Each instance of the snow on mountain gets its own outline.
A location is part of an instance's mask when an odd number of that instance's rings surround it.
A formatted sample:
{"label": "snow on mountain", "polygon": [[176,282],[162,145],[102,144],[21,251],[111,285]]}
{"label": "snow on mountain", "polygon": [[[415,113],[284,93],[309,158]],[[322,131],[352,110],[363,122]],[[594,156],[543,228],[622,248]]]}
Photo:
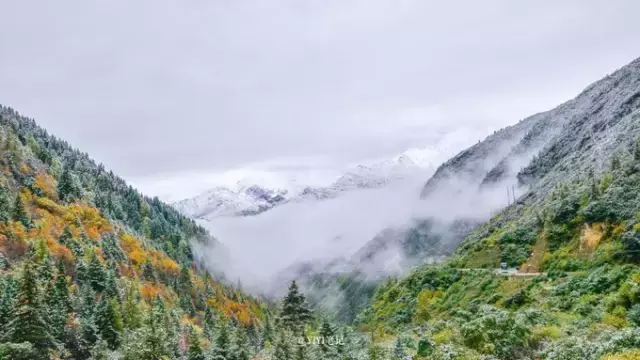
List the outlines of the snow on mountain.
{"label": "snow on mountain", "polygon": [[274,207],[292,201],[322,200],[335,197],[346,191],[384,187],[394,180],[402,179],[418,172],[432,173],[439,164],[446,159],[446,154],[438,149],[431,147],[426,148],[410,149],[394,157],[385,159],[374,159],[357,164],[347,165],[344,169],[333,171],[255,171],[237,172],[242,175],[231,185],[217,186],[194,197],[175,202],[174,207],[185,215],[197,219],[209,220],[222,216],[246,216],[257,215]]}

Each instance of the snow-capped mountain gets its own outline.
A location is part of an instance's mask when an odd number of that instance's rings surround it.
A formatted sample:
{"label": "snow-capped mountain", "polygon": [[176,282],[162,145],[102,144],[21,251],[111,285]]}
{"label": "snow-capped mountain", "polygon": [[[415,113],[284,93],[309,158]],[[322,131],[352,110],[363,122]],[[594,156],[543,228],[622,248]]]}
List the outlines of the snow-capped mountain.
{"label": "snow-capped mountain", "polygon": [[396,180],[419,173],[430,175],[441,162],[447,158],[445,153],[435,148],[409,149],[390,159],[377,159],[351,165],[320,178],[315,178],[307,174],[279,172],[275,173],[271,172],[265,173],[260,176],[246,176],[239,179],[235,184],[226,186],[217,186],[195,197],[179,201],[173,204],[175,208],[184,214],[195,219],[209,220],[222,216],[247,216],[256,215],[282,204],[293,201],[321,200],[335,197],[346,191],[365,189],[381,188]]}

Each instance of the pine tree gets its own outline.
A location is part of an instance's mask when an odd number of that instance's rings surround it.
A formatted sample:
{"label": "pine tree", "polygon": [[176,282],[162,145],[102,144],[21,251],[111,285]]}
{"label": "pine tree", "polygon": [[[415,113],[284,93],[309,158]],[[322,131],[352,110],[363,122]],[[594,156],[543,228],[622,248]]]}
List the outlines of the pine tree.
{"label": "pine tree", "polygon": [[[0,281],[0,324],[7,324],[10,320],[14,312],[15,297],[17,296],[18,290],[18,283],[11,277],[2,277]],[[6,330],[4,326],[0,326],[0,339]]]}
{"label": "pine tree", "polygon": [[14,203],[13,211],[12,216],[12,220],[18,222],[22,223],[26,228],[30,228],[31,221],[29,216],[22,201],[20,194],[17,194]]}
{"label": "pine tree", "polygon": [[90,259],[87,268],[87,279],[89,283],[96,292],[101,292],[105,289],[106,283],[106,275],[102,264],[94,252],[90,253]]}
{"label": "pine tree", "polygon": [[275,359],[282,360],[293,360],[293,356],[291,346],[284,331],[281,331],[277,341],[274,347],[274,355]]}
{"label": "pine tree", "polygon": [[185,312],[187,314],[192,317],[195,316],[195,308],[190,294],[188,293],[182,293],[180,296],[180,306]]}
{"label": "pine tree", "polygon": [[105,296],[101,300],[98,306],[95,317],[95,323],[101,338],[106,341],[110,349],[116,350],[120,343],[120,338],[123,328],[122,318],[118,306],[117,300],[113,298],[109,298]]}
{"label": "pine tree", "polygon": [[118,288],[118,286],[115,274],[113,270],[107,270],[106,274],[107,273],[105,281],[105,285],[104,294],[109,297],[115,299],[119,301],[120,299],[120,294]]}
{"label": "pine tree", "polygon": [[250,360],[250,354],[249,345],[246,336],[245,331],[240,327],[236,328],[234,343],[233,360]]}
{"label": "pine tree", "polygon": [[59,236],[58,241],[61,245],[69,246],[71,242],[73,239],[73,234],[70,229],[68,225],[65,225],[65,226],[61,235]]}
{"label": "pine tree", "polygon": [[203,326],[205,335],[209,340],[213,339],[213,336],[216,323],[214,314],[210,306],[205,307],[205,312],[203,320]]}
{"label": "pine tree", "polygon": [[155,282],[157,281],[156,277],[155,270],[151,262],[150,262],[148,258],[144,263],[142,267],[142,275],[143,279],[144,279],[151,282]]}
{"label": "pine tree", "polygon": [[48,247],[44,239],[37,242],[35,254],[36,260],[38,264],[37,270],[38,280],[43,284],[49,284],[53,279],[54,272],[53,265]]}
{"label": "pine tree", "polygon": [[9,190],[4,186],[0,183],[0,222],[4,223],[8,222],[11,218],[11,198]]}
{"label": "pine tree", "polygon": [[274,343],[274,332],[272,324],[271,317],[269,314],[265,314],[265,323],[263,329],[262,340],[262,344],[264,347],[264,344],[268,342],[272,344]]}
{"label": "pine tree", "polygon": [[156,297],[151,308],[147,312],[144,323],[146,334],[145,344],[148,351],[148,359],[162,359],[164,356],[169,357],[170,353],[169,345],[170,335],[167,331],[168,330],[164,304],[160,298]]}
{"label": "pine tree", "polygon": [[231,354],[230,347],[230,342],[228,326],[225,320],[221,319],[217,322],[219,323],[217,336],[212,347],[212,355],[214,359],[217,357],[221,357],[225,359],[230,359]]}
{"label": "pine tree", "polygon": [[142,318],[140,306],[140,294],[138,289],[138,285],[134,282],[130,282],[126,288],[123,301],[123,318],[124,324],[127,329],[136,329],[142,327]]}
{"label": "pine tree", "polygon": [[47,303],[49,307],[49,323],[53,334],[59,341],[63,341],[65,333],[65,327],[68,315],[71,309],[67,280],[63,262],[61,259],[58,263],[58,268],[56,278],[53,287],[47,294]]}
{"label": "pine tree", "polygon": [[636,161],[640,161],[640,140],[638,140],[635,145],[634,152],[634,160]]}
{"label": "pine tree", "polygon": [[36,276],[33,268],[34,264],[31,262],[26,262],[22,270],[19,290],[15,306],[15,311],[10,322],[6,325],[2,342],[22,343],[27,342],[31,344],[41,354],[42,358],[46,358],[49,350],[54,348],[56,344],[55,340],[48,330],[48,325],[42,315]]}
{"label": "pine tree", "polygon": [[320,329],[321,342],[320,343],[320,350],[324,357],[329,357],[332,352],[331,346],[336,344],[330,344],[329,342],[335,341],[335,334],[334,330],[329,322],[324,321]]}
{"label": "pine tree", "polygon": [[308,308],[306,304],[305,296],[299,292],[298,287],[294,280],[290,285],[288,293],[284,299],[281,317],[284,327],[296,333],[300,332],[304,329],[304,325],[312,318],[311,312]]}
{"label": "pine tree", "polygon": [[393,359],[396,360],[403,360],[407,357],[407,353],[401,340],[399,336],[396,340],[393,351]]}
{"label": "pine tree", "polygon": [[189,343],[187,358],[189,360],[205,360],[206,358],[198,337],[192,326],[189,329],[189,335],[188,339]]}
{"label": "pine tree", "polygon": [[65,167],[58,183],[58,194],[61,200],[68,202],[79,199],[80,195],[79,189],[76,184],[70,172],[68,167]]}

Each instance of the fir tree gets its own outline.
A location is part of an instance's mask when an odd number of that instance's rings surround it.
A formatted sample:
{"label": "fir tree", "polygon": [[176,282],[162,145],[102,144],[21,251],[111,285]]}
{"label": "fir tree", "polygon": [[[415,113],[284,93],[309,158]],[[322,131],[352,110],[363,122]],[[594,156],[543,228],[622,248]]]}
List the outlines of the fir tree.
{"label": "fir tree", "polygon": [[288,293],[284,299],[283,303],[283,307],[281,315],[282,322],[285,328],[298,333],[302,331],[305,325],[312,317],[311,313],[306,304],[305,296],[299,292],[298,287],[294,280],[290,285]]}
{"label": "fir tree", "polygon": [[324,321],[321,326],[319,334],[321,336],[320,349],[324,357],[328,357],[332,351],[331,347],[336,344],[333,343],[331,345],[330,342],[335,342],[335,334],[334,330],[331,325],[328,321]]}
{"label": "fir tree", "polygon": [[4,331],[3,342],[21,343],[28,342],[41,354],[42,358],[46,358],[48,351],[54,348],[56,344],[55,340],[49,332],[48,325],[42,315],[36,277],[34,271],[32,262],[27,262],[24,266],[22,271],[19,290],[15,306],[15,311],[11,320],[6,326]]}
{"label": "fir tree", "polygon": [[118,308],[118,302],[113,298],[109,298],[105,296],[101,300],[96,311],[95,320],[96,326],[102,339],[106,341],[110,349],[116,349],[120,343],[120,338],[123,328],[122,318]]}
{"label": "fir tree", "polygon": [[94,252],[92,252],[90,256],[91,256],[89,263],[87,267],[87,280],[92,287],[96,292],[102,292],[105,288],[106,284],[106,275],[102,264]]}
{"label": "fir tree", "polygon": [[118,288],[118,286],[115,274],[113,270],[107,270],[107,275],[105,281],[105,285],[104,294],[109,297],[115,299],[119,301],[120,299],[120,294]]}
{"label": "fir tree", "polygon": [[58,194],[61,200],[68,202],[70,202],[80,198],[80,193],[72,175],[71,174],[68,167],[65,167],[58,183]]}
{"label": "fir tree", "polygon": [[70,229],[68,225],[65,225],[65,226],[61,235],[59,236],[58,241],[61,245],[69,246],[70,244],[73,240],[73,234]]}
{"label": "fir tree", "polygon": [[160,298],[156,297],[153,302],[152,306],[148,311],[145,317],[144,325],[147,332],[146,333],[145,346],[148,350],[148,359],[160,359],[164,356],[168,357],[170,355],[169,346],[170,335],[167,332],[167,324],[164,304]]}
{"label": "fir tree", "polygon": [[63,261],[61,259],[58,263],[58,269],[54,285],[47,295],[47,301],[49,308],[49,322],[52,334],[60,341],[64,340],[65,328],[67,317],[71,309],[68,287]]}
{"label": "fir tree", "polygon": [[225,359],[230,359],[231,354],[230,347],[231,347],[228,326],[225,320],[221,318],[218,322],[219,324],[218,329],[218,333],[212,347],[212,355],[214,359],[217,357],[221,357]]}
{"label": "fir tree", "polygon": [[195,316],[195,308],[190,294],[188,293],[182,293],[180,296],[180,307],[190,316]]}
{"label": "fir tree", "polygon": [[189,329],[189,335],[188,339],[189,343],[187,358],[189,360],[205,360],[206,358],[198,337],[192,326]]}
{"label": "fir tree", "polygon": [[400,337],[399,336],[396,340],[393,351],[393,359],[396,360],[403,360],[407,357],[407,353],[402,342]]}
{"label": "fir tree", "polygon": [[634,150],[634,160],[636,161],[640,161],[640,140],[638,140],[635,145]]}
{"label": "fir tree", "polygon": [[4,223],[8,222],[11,218],[11,198],[9,190],[4,186],[0,184],[0,222]]}
{"label": "fir tree", "polygon": [[293,360],[293,356],[291,346],[284,331],[281,331],[279,336],[274,347],[274,355],[275,359],[282,360]]}
{"label": "fir tree", "polygon": [[[18,292],[18,282],[11,277],[6,277],[1,278],[0,283],[0,324],[7,324],[10,320],[14,312],[14,308],[15,298]],[[6,330],[4,326],[0,326],[0,339]]]}
{"label": "fir tree", "polygon": [[123,318],[124,324],[127,329],[136,329],[142,326],[142,318],[140,306],[140,295],[138,290],[138,286],[135,282],[130,282],[127,287],[124,296],[123,305]]}
{"label": "fir tree", "polygon": [[203,320],[203,326],[205,335],[209,340],[213,339],[214,330],[216,325],[215,316],[210,306],[205,307],[205,312]]}
{"label": "fir tree", "polygon": [[144,279],[151,282],[155,282],[157,281],[156,277],[155,270],[151,262],[150,262],[148,258],[144,263],[142,267],[142,275],[143,279]]}
{"label": "fir tree", "polygon": [[22,201],[20,194],[17,194],[14,203],[13,211],[12,216],[12,220],[18,222],[22,223],[26,228],[30,228],[31,221],[29,216]]}
{"label": "fir tree", "polygon": [[269,314],[265,314],[265,323],[263,328],[262,339],[262,345],[263,345],[268,342],[272,344],[274,343],[274,332],[272,324],[271,317]]}
{"label": "fir tree", "polygon": [[236,328],[234,343],[233,360],[250,360],[250,354],[249,345],[246,336],[245,331],[240,327]]}

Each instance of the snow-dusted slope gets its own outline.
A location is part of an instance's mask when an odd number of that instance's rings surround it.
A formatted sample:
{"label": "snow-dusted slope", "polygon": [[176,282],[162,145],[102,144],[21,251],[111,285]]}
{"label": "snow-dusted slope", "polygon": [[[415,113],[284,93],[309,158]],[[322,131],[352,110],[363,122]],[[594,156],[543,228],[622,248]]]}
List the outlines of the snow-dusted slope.
{"label": "snow-dusted slope", "polygon": [[402,179],[415,173],[433,171],[447,157],[444,152],[434,148],[409,149],[398,156],[387,159],[378,159],[348,166],[344,169],[318,177],[308,174],[292,173],[263,173],[261,177],[254,175],[241,178],[235,184],[228,186],[217,186],[197,196],[174,203],[174,207],[187,216],[197,219],[209,220],[222,216],[244,216],[257,215],[274,207],[292,201],[306,201],[333,198],[346,191],[384,187],[394,180]]}

